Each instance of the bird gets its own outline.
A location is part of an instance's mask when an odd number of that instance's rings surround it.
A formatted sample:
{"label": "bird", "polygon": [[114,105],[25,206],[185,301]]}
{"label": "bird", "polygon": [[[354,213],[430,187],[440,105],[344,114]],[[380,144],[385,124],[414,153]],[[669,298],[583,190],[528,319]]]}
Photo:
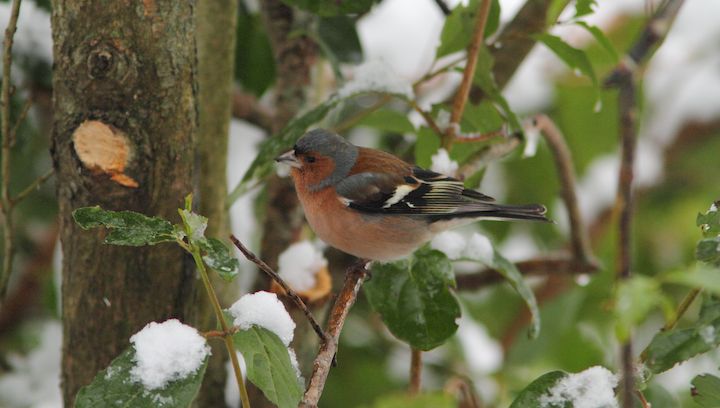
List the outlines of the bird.
{"label": "bird", "polygon": [[493,198],[478,191],[466,188],[461,180],[413,165],[389,153],[375,149],[356,146],[337,134],[318,127],[305,133],[290,150],[275,158],[276,162],[289,165],[294,186],[308,223],[317,236],[327,244],[353,256],[370,261],[389,262],[405,258],[443,231],[480,220],[527,220],[548,222],[545,206],[539,204],[519,205],[504,205],[495,203]]}

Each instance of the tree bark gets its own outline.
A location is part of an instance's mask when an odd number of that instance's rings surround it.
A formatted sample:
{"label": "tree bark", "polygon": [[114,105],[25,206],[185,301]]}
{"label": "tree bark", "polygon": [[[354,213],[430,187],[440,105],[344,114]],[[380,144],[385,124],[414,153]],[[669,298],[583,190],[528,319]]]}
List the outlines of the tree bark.
{"label": "tree bark", "polygon": [[192,191],[194,150],[193,144],[197,129],[195,28],[194,1],[164,2],[99,2],[91,0],[54,0],[52,10],[52,23],[54,46],[54,112],[52,152],[57,178],[61,239],[63,249],[62,316],[64,325],[62,375],[65,406],[72,406],[75,394],[128,345],[130,336],[150,321],[160,321],[173,317],[188,321],[196,279],[192,263],[177,246],[168,244],[138,248],[111,246],[102,243],[105,232],[99,229],[84,232],[72,221],[71,212],[78,207],[95,205],[114,210],[131,210],[163,217],[178,223],[177,210],[186,194]]}
{"label": "tree bark", "polygon": [[[225,239],[230,235],[226,205],[227,191],[227,150],[233,86],[237,13],[237,0],[199,1],[197,8],[197,26],[199,127],[197,149],[197,161],[199,165],[198,193],[200,212],[210,220],[205,235]],[[212,342],[212,353],[201,390],[195,402],[197,407],[225,407],[224,389],[226,378],[225,362],[229,359],[222,342]],[[214,328],[216,319],[203,287],[198,287],[201,309],[199,321],[201,327]],[[237,288],[223,281],[213,273],[211,279],[224,306],[229,306],[237,292]]]}

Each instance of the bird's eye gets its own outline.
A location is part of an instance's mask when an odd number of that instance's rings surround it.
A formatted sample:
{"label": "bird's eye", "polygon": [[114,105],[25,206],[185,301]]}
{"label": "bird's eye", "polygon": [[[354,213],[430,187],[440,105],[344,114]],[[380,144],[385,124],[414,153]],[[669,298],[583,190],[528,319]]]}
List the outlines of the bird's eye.
{"label": "bird's eye", "polygon": [[306,156],[305,159],[306,162],[309,163],[314,163],[316,160],[317,159],[313,156]]}

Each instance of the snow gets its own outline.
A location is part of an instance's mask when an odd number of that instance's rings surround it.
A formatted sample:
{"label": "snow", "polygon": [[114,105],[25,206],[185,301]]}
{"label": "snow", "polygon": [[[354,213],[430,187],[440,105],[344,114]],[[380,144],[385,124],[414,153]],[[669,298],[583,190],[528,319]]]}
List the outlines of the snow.
{"label": "snow", "polygon": [[316,248],[311,242],[306,240],[292,244],[279,256],[278,263],[278,273],[283,280],[294,290],[300,292],[312,289],[316,283],[316,274],[323,268],[327,266],[327,261],[323,255],[322,251]]}
{"label": "snow", "polygon": [[[226,379],[224,394],[226,405],[230,408],[240,408],[240,393],[235,376],[234,367],[233,369],[232,363],[228,357],[228,359],[225,364],[226,374]],[[236,351],[241,371],[243,375],[243,379],[246,379],[247,375],[247,371],[246,364],[242,355],[239,351]]]}
{"label": "snow", "polygon": [[337,91],[336,96],[340,98],[346,98],[359,93],[366,92],[379,92],[402,95],[409,99],[413,99],[414,95],[410,81],[400,78],[394,71],[392,67],[382,60],[378,59],[369,59],[369,60],[355,67],[354,66],[353,78],[347,82]]}
{"label": "snow", "polygon": [[260,291],[254,293],[244,295],[233,304],[229,309],[234,318],[234,324],[244,330],[249,329],[252,325],[262,327],[274,333],[278,336],[285,346],[289,346],[293,338],[294,334],[295,324],[282,303],[277,297],[275,293]]}
{"label": "snow", "polygon": [[455,161],[451,159],[447,150],[441,147],[431,158],[432,161],[431,170],[438,173],[451,176],[455,175],[460,165]]}
{"label": "snow", "polygon": [[433,237],[430,243],[431,248],[443,252],[449,259],[453,260],[460,259],[465,251],[466,245],[466,241],[462,234],[454,231],[445,231]]}
{"label": "snow", "polygon": [[712,203],[708,211],[708,213],[711,213],[719,211],[715,203]]}
{"label": "snow", "polygon": [[0,406],[7,407],[57,408],[62,407],[62,396],[60,386],[60,368],[62,341],[62,328],[60,322],[55,320],[51,320],[42,323],[38,328],[39,346],[24,356],[13,354],[6,355],[6,359],[11,370],[0,376]]}
{"label": "snow", "polygon": [[171,319],[161,323],[151,322],[129,339],[135,350],[135,364],[130,373],[132,381],[142,383],[145,389],[150,390],[164,388],[169,382],[186,378],[196,372],[202,365],[210,353],[210,349],[204,337],[201,336],[195,328],[183,324],[176,319]]}
{"label": "snow", "polygon": [[541,136],[539,128],[536,126],[526,126],[524,130],[525,134],[525,146],[522,154],[523,158],[534,157],[537,151],[539,140]]}
{"label": "snow", "polygon": [[568,403],[575,408],[608,408],[619,407],[614,394],[613,388],[618,384],[618,377],[605,368],[600,366],[595,366],[579,373],[573,374],[559,380],[549,391],[549,395],[544,395],[540,398],[541,408],[555,406],[564,406]]}
{"label": "snow", "polygon": [[484,235],[474,231],[470,238],[467,242],[467,246],[464,250],[464,257],[481,262],[488,265],[492,264],[494,253],[493,247],[489,239]]}
{"label": "snow", "polygon": [[461,318],[457,320],[458,327],[457,332],[457,336],[464,354],[466,363],[471,372],[475,376],[479,376],[493,373],[501,368],[503,360],[503,350],[501,345],[489,335],[485,327],[471,318],[468,313],[464,311]]}
{"label": "snow", "polygon": [[707,325],[700,329],[699,333],[705,343],[711,346],[715,346],[716,340],[716,336],[717,338],[715,327],[711,325]]}

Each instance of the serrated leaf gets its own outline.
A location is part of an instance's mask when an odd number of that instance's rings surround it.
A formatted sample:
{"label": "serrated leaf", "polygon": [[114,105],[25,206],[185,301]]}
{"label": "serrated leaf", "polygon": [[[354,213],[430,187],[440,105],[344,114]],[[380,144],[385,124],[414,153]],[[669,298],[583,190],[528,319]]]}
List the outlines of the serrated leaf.
{"label": "serrated leaf", "polygon": [[454,284],[452,265],[447,257],[441,252],[425,248],[416,252],[411,259],[392,263],[374,265],[372,269],[373,278],[365,284],[365,293],[371,305],[382,317],[389,330],[398,338],[421,350],[430,350],[445,342],[457,329],[456,319],[460,316],[460,309],[457,300],[448,288]]}
{"label": "serrated leaf", "polygon": [[583,21],[578,21],[574,23],[583,28],[590,33],[600,46],[604,48],[611,57],[614,63],[619,63],[619,56],[615,48],[605,34],[596,26],[590,25]]}
{"label": "serrated leaf", "polygon": [[515,291],[522,297],[531,313],[531,325],[528,333],[530,338],[536,338],[540,332],[541,324],[541,319],[536,299],[533,292],[524,280],[522,275],[514,264],[505,258],[502,254],[495,250],[492,266],[508,281]]}
{"label": "serrated leaf", "polygon": [[675,329],[658,333],[642,353],[647,368],[654,373],[659,373],[667,370],[679,363],[700,354],[711,350],[720,345],[720,301],[716,298],[707,296],[704,300],[699,319],[693,326],[681,329]]}
{"label": "serrated leaf", "polygon": [[372,127],[379,130],[403,134],[406,133],[414,133],[415,129],[405,113],[399,112],[395,110],[387,109],[380,109],[369,114],[358,123],[360,125]]}
{"label": "serrated leaf", "polygon": [[537,39],[545,45],[567,65],[572,69],[576,69],[591,79],[594,86],[598,87],[597,78],[589,59],[584,51],[573,47],[566,43],[559,37],[544,33],[543,33],[536,36]]}
{"label": "serrated leaf", "polygon": [[450,395],[442,393],[424,393],[422,394],[412,396],[405,394],[385,396],[377,400],[372,406],[374,408],[453,408],[457,407],[457,403],[454,398]]}
{"label": "serrated leaf", "polygon": [[130,373],[135,364],[134,360],[135,352],[131,346],[119,356],[104,370],[97,374],[92,383],[80,389],[76,397],[75,408],[117,407],[150,408],[184,408],[190,406],[201,385],[207,364],[207,357],[197,372],[183,379],[172,381],[163,388],[154,390],[146,390],[142,384],[134,382],[131,378]]}
{"label": "serrated leaf", "polygon": [[185,209],[180,209],[179,211],[187,230],[186,232],[191,242],[199,242],[203,240],[205,231],[208,223],[208,218]]}
{"label": "serrated leaf", "polygon": [[303,395],[303,390],[295,371],[292,366],[288,350],[277,335],[264,328],[253,326],[249,329],[237,331],[233,336],[233,340],[236,347],[242,354],[247,368],[247,377],[254,385],[258,387],[269,400],[280,408],[297,407]]}
{"label": "serrated leaf", "polygon": [[332,58],[340,63],[360,63],[363,58],[363,52],[362,48],[355,24],[355,20],[345,16],[320,18],[317,28],[318,36],[326,47],[325,51],[332,53]]}
{"label": "serrated leaf", "polygon": [[615,305],[616,327],[616,332],[618,339],[622,342],[626,340],[629,336],[633,327],[645,319],[652,310],[662,305],[667,301],[662,294],[659,282],[653,279],[641,275],[637,275],[619,283],[617,291]]}
{"label": "serrated leaf", "polygon": [[233,280],[238,275],[240,268],[240,262],[232,254],[230,249],[220,240],[213,238],[208,238],[200,241],[200,247],[204,252],[202,259],[208,266],[214,270],[225,280],[229,282]]}
{"label": "serrated leaf", "polygon": [[720,212],[717,208],[717,203],[712,205],[710,209],[705,213],[698,213],[696,221],[696,225],[701,228],[704,237],[706,238],[717,237],[720,233]]}
{"label": "serrated leaf", "polygon": [[274,83],[276,76],[275,61],[270,43],[259,15],[249,13],[242,5],[238,14],[236,34],[235,67],[235,77],[245,89],[260,97]]}
{"label": "serrated leaf", "polygon": [[133,211],[115,211],[103,210],[100,206],[77,208],[72,214],[75,221],[81,228],[86,229],[101,227],[108,228],[109,232],[105,239],[104,243],[116,245],[135,246],[153,245],[164,242],[176,242],[176,233],[171,223],[159,217],[150,217]]}
{"label": "serrated leaf", "polygon": [[574,18],[581,17],[590,14],[594,12],[593,8],[597,5],[595,0],[576,0],[575,5],[575,10],[576,10]]}
{"label": "serrated leaf", "polygon": [[333,16],[355,14],[361,14],[366,12],[379,0],[281,0],[286,4],[300,8],[320,16]]}
{"label": "serrated leaf", "polygon": [[525,389],[523,389],[510,406],[511,408],[541,407],[541,397],[544,395],[549,394],[549,390],[559,381],[569,375],[569,374],[563,371],[552,371],[541,376],[528,385]]}
{"label": "serrated leaf", "polygon": [[692,396],[695,403],[704,408],[715,408],[720,407],[720,378],[709,374],[702,374],[704,375],[699,375],[694,378],[691,383],[693,387],[692,392]]}

